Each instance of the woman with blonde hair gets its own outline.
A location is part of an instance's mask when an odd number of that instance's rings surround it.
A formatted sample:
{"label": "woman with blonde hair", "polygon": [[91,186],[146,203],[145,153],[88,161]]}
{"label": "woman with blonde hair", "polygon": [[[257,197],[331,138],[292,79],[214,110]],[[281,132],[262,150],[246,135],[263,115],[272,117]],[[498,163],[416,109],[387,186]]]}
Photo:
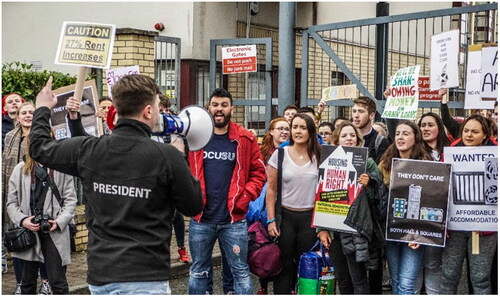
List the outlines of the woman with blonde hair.
{"label": "woman with blonde hair", "polygon": [[[36,294],[36,285],[40,263],[45,263],[50,283],[54,294],[69,294],[69,289],[65,273],[65,266],[70,263],[70,245],[69,224],[73,217],[77,201],[73,177],[42,167],[29,156],[29,138],[27,138],[25,160],[16,165],[9,180],[9,189],[6,207],[10,218],[15,226],[21,226],[35,233],[37,238],[35,246],[25,251],[13,253],[13,256],[24,260],[22,272],[21,294]],[[40,215],[47,216],[46,219],[40,219]]]}

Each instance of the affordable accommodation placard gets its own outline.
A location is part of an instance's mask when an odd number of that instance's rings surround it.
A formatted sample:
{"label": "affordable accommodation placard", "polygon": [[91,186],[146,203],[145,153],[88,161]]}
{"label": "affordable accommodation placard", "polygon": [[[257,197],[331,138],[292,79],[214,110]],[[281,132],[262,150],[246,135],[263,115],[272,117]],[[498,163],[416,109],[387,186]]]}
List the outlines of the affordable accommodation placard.
{"label": "affordable accommodation placard", "polygon": [[318,188],[316,194],[315,206],[313,218],[313,226],[335,229],[339,231],[357,233],[354,229],[344,224],[349,209],[361,190],[362,185],[357,183],[358,176],[366,172],[366,165],[368,153],[367,148],[357,147],[333,146],[322,146],[319,170],[319,177]]}
{"label": "affordable accommodation placard", "polygon": [[55,64],[74,65],[98,68],[109,68],[110,66],[115,34],[115,25],[77,22],[64,22],[62,28],[58,47],[55,60]]}
{"label": "affordable accommodation placard", "polygon": [[420,65],[413,66],[399,69],[392,78],[390,86],[391,92],[387,99],[382,117],[386,118],[415,120],[418,111],[419,87],[419,75]]}
{"label": "affordable accommodation placard", "polygon": [[391,182],[389,192],[386,237],[390,241],[413,242],[427,245],[444,246],[445,240],[446,220],[450,187],[451,165],[442,162],[424,161],[394,158],[392,163]]}
{"label": "affordable accommodation placard", "polygon": [[464,146],[456,147],[444,147],[444,161],[453,164],[453,173],[452,177],[453,189],[450,199],[448,228],[451,230],[468,231],[498,231],[498,212],[497,201],[491,198],[491,191],[497,191],[497,183],[494,184],[494,189],[488,186],[492,184],[485,180],[485,172],[495,176],[497,172],[495,168],[487,169],[487,161],[497,157],[497,146],[482,146],[478,147]]}

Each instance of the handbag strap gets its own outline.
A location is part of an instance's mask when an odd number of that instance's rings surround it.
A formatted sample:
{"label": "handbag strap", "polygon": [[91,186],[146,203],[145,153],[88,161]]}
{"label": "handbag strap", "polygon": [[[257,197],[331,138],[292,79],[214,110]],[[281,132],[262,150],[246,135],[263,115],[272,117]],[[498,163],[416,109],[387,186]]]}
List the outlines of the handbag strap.
{"label": "handbag strap", "polygon": [[284,148],[278,148],[278,167],[277,188],[277,197],[275,209],[276,225],[278,230],[280,229],[281,217],[281,209],[282,187],[283,166],[284,154]]}
{"label": "handbag strap", "polygon": [[41,195],[41,196],[35,208],[41,210],[43,209],[43,205],[45,201],[46,195],[49,187],[51,188],[52,192],[52,193],[56,198],[61,207],[63,207],[64,201],[61,196],[56,185],[55,184],[52,177],[53,171],[50,172],[50,174],[43,168],[36,163],[35,164],[35,175],[41,180],[43,185],[43,189]]}

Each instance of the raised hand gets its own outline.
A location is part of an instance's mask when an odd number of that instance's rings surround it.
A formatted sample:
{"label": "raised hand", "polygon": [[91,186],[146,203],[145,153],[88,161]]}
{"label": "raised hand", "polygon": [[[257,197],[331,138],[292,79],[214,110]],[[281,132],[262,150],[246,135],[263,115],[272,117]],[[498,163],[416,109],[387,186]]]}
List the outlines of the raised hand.
{"label": "raised hand", "polygon": [[54,77],[50,76],[47,82],[45,87],[37,94],[36,101],[36,108],[44,107],[53,108],[57,103],[57,99],[55,94],[52,90],[52,84],[53,78]]}

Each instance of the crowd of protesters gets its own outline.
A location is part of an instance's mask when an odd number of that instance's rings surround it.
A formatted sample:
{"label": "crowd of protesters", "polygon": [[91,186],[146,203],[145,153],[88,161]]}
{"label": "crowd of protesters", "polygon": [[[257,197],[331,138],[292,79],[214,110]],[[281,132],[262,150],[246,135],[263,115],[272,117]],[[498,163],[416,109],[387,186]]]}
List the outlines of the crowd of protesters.
{"label": "crowd of protesters", "polygon": [[[382,294],[384,267],[388,267],[393,294],[456,294],[464,260],[468,263],[469,294],[497,294],[497,232],[482,232],[480,238],[480,254],[471,253],[471,232],[449,230],[445,248],[390,241],[384,238],[386,204],[382,203],[391,184],[391,166],[394,158],[443,162],[444,147],[497,145],[497,105],[486,117],[475,111],[460,124],[450,115],[447,105],[447,90],[439,91],[443,98],[439,114],[432,112],[423,113],[416,121],[375,122],[377,104],[368,97],[354,99],[350,115],[319,123],[326,103],[322,102],[316,108],[287,106],[281,116],[272,119],[260,143],[257,136],[231,119],[234,108],[232,94],[221,88],[214,90],[209,99],[208,109],[215,126],[212,138],[203,149],[185,154],[184,145],[165,139],[151,139],[152,130],[160,113],[169,113],[169,104],[152,79],[141,75],[131,75],[119,81],[113,88],[113,99],[103,97],[96,115],[102,121],[106,136],[98,137],[87,135],[81,126],[78,101],[74,98],[67,99],[68,122],[73,138],[55,141],[51,136],[49,108],[56,103],[50,80],[37,97],[36,106],[15,93],[3,96],[2,179],[3,231],[13,227],[23,227],[36,233],[38,243],[31,251],[12,254],[17,284],[15,294],[36,294],[38,270],[41,277],[41,294],[68,294],[66,268],[69,263],[69,225],[77,205],[73,176],[81,179],[87,203],[87,226],[89,231],[87,280],[92,294],[169,294],[170,243],[174,221],[180,262],[191,262],[188,292],[173,292],[179,294],[213,294],[213,276],[212,251],[217,240],[222,250],[225,294],[268,294],[271,282],[274,294],[297,294],[298,260],[319,239],[327,249],[333,264],[340,294]],[[362,185],[365,207],[358,209],[358,215],[367,221],[366,238],[355,234],[311,226],[318,179],[321,144],[368,148],[366,173],[360,175],[357,182]],[[283,268],[279,274],[269,279],[260,279],[260,289],[254,293],[248,262],[247,213],[250,201],[265,199],[268,234],[278,239]],[[50,214],[50,229],[45,233],[34,220],[35,206],[42,197],[45,202],[42,212]],[[50,176],[64,199],[59,202],[53,190],[43,191],[44,183],[35,172],[40,169]],[[184,245],[184,215],[190,216],[188,238],[192,262]],[[7,271],[7,252],[2,247],[2,268]],[[135,198],[120,191],[125,187],[135,190]],[[284,148],[284,159],[279,165],[278,148]],[[276,207],[278,184],[280,188],[280,208]],[[118,117],[110,120],[109,109]],[[278,175],[278,167],[282,168],[282,175]]]}

